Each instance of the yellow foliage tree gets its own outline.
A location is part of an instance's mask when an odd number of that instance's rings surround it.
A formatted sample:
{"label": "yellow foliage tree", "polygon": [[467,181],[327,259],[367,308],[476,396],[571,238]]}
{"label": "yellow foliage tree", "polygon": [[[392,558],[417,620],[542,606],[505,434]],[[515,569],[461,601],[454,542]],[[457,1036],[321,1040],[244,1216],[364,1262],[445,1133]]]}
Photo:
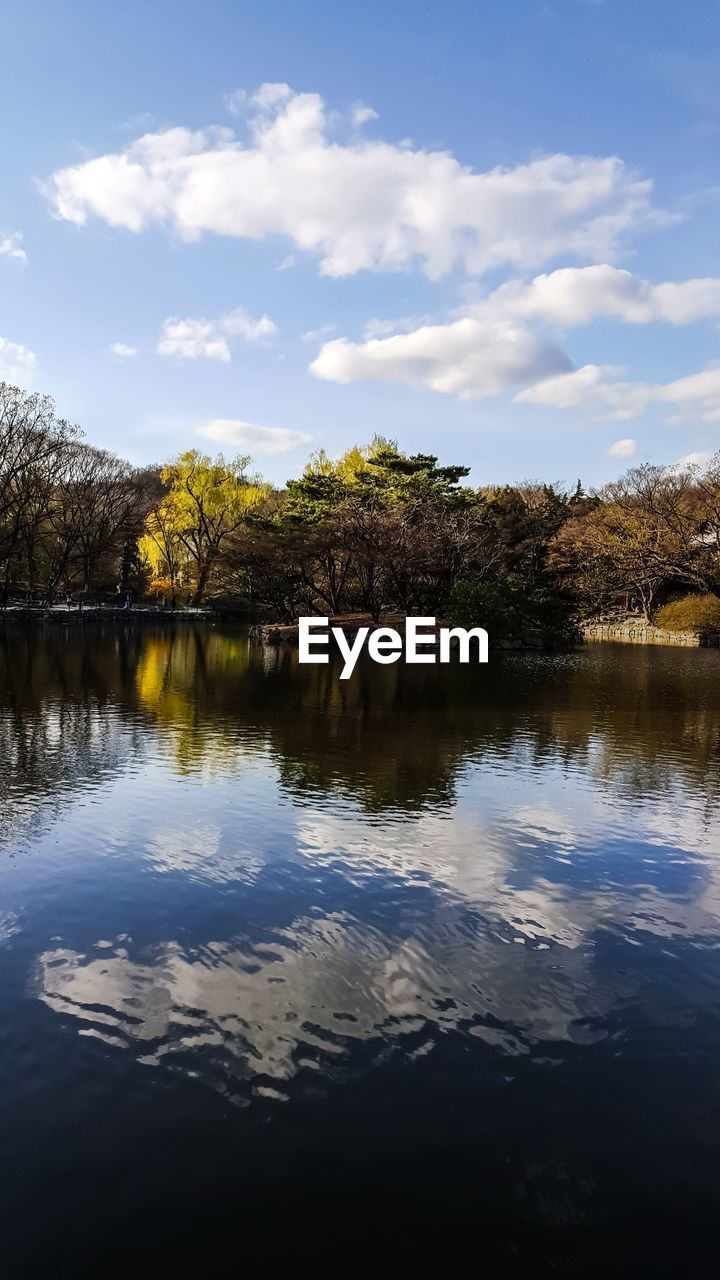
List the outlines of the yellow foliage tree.
{"label": "yellow foliage tree", "polygon": [[242,455],[227,461],[222,454],[213,459],[195,450],[188,450],[164,467],[160,476],[168,489],[148,518],[141,548],[157,577],[165,571],[174,588],[181,576],[188,572],[194,583],[193,603],[202,603],[214,569],[226,541],[244,522],[249,514],[269,493],[269,487],[260,477],[248,474],[250,459]]}

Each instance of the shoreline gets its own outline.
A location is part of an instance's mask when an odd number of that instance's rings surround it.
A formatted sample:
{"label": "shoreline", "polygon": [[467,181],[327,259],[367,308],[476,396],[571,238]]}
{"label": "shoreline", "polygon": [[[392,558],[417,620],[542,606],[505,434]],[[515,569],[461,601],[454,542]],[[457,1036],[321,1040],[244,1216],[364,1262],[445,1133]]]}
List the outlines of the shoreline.
{"label": "shoreline", "polygon": [[39,622],[77,623],[103,621],[123,622],[202,621],[215,621],[218,617],[217,611],[207,607],[189,607],[170,609],[163,609],[157,606],[133,606],[91,605],[75,606],[59,605],[15,606],[9,605],[0,609],[0,627],[4,621],[28,623]]}
{"label": "shoreline", "polygon": [[603,618],[589,619],[581,627],[584,642],[589,643],[615,643],[637,645],[692,648],[720,648],[720,630],[670,631],[659,628],[639,617],[634,617],[614,622]]}
{"label": "shoreline", "polygon": [[[388,627],[404,633],[407,615],[389,612],[382,615],[379,621],[375,621],[370,614],[352,614],[328,616],[328,628],[339,628],[351,641],[362,627],[369,627],[371,631]],[[538,629],[529,629],[518,635],[497,638],[489,637],[491,650],[537,651],[556,651],[560,648],[571,649],[575,646],[566,642],[559,644],[558,639]],[[250,639],[265,646],[287,645],[297,647],[299,642],[299,623],[283,624],[274,622],[251,624]],[[439,632],[441,628],[451,626],[445,619],[435,618],[435,631]],[[451,638],[451,647],[457,647],[457,638]]]}
{"label": "shoreline", "polygon": [[[0,608],[0,630],[4,623],[30,625],[41,623],[77,624],[105,622],[116,624],[167,624],[181,622],[221,622],[248,627],[250,640],[265,647],[298,647],[299,624],[253,620],[232,611],[205,606],[188,606],[164,609],[156,605],[44,605],[10,604]],[[651,647],[708,648],[720,649],[720,630],[689,632],[672,632],[660,629],[635,616],[613,621],[607,618],[586,619],[581,625],[578,641],[574,643],[536,628],[530,628],[519,634],[494,638],[490,635],[490,649],[497,651],[553,652],[576,649],[587,644],[608,643]],[[328,616],[328,627],[340,628],[351,642],[363,626],[373,630],[389,626],[401,633],[405,631],[406,615],[388,611],[376,622],[369,614],[361,613]],[[444,619],[436,619],[436,630],[449,625]]]}

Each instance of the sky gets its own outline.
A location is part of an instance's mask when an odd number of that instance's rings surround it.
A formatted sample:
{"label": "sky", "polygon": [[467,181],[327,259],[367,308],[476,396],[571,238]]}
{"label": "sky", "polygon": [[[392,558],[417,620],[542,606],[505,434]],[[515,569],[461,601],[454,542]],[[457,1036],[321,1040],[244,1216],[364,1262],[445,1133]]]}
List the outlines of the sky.
{"label": "sky", "polygon": [[3,64],[0,97],[0,379],[53,395],[60,415],[79,423],[90,441],[140,464],[162,462],[185,448],[250,454],[256,467],[276,483],[300,472],[311,450],[335,454],[380,432],[408,450],[471,466],[473,484],[531,480],[600,485],[636,463],[703,459],[720,447],[720,173],[720,6],[713,0],[468,0],[366,0],[361,4],[308,0],[158,0],[111,5],[68,0],[0,0]]}

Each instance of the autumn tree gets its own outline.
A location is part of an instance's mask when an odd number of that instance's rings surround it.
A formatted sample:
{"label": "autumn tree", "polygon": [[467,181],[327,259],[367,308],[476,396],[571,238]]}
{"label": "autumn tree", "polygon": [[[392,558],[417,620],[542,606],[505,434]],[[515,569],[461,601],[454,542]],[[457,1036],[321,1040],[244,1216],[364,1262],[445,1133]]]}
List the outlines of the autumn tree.
{"label": "autumn tree", "polygon": [[698,535],[706,560],[706,575],[709,586],[716,592],[720,592],[720,452],[713,455],[704,468],[692,467],[693,497],[699,531]]}
{"label": "autumn tree", "polygon": [[200,604],[204,598],[211,576],[228,541],[240,528],[269,490],[258,477],[248,475],[249,458],[240,456],[228,461],[221,455],[214,459],[190,449],[161,470],[161,479],[167,490],[149,515],[146,527],[146,546],[157,567],[163,563],[174,583],[184,557],[191,569],[194,586],[193,603]]}
{"label": "autumn tree", "polygon": [[555,539],[551,556],[552,567],[574,593],[593,608],[601,608],[623,597],[636,599],[645,618],[650,619],[661,589],[681,586],[707,590],[710,565],[702,533],[702,522],[696,494],[696,475],[692,469],[646,465],[635,467],[600,492],[597,504],[583,516],[570,519]]}

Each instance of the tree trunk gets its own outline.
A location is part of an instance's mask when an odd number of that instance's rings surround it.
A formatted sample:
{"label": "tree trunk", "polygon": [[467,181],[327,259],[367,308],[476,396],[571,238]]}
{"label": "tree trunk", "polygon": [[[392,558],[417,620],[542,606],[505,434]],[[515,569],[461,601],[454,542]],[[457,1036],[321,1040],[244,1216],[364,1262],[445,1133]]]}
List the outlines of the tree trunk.
{"label": "tree trunk", "polygon": [[192,598],[192,602],[195,607],[199,607],[202,603],[206,589],[211,567],[211,563],[209,559],[199,566],[198,577],[195,591]]}

